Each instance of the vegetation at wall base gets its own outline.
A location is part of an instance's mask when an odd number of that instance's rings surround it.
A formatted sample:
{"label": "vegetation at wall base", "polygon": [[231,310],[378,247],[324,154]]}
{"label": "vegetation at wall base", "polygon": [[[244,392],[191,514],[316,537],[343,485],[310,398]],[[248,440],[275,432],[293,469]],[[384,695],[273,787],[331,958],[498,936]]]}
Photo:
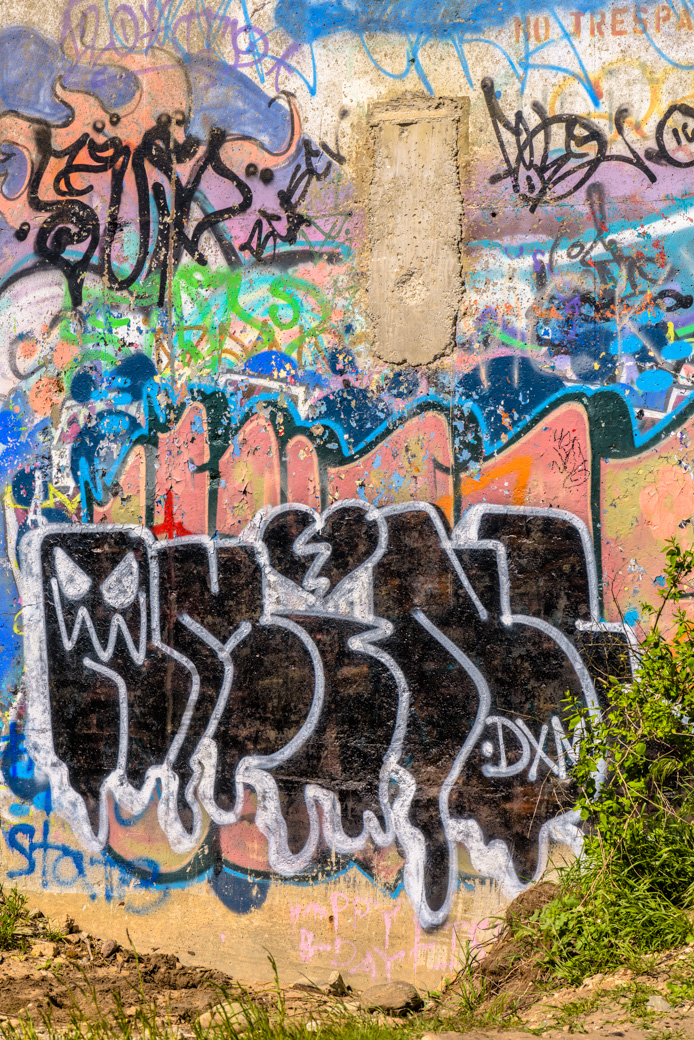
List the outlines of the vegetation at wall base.
{"label": "vegetation at wall base", "polygon": [[558,868],[558,886],[550,898],[531,912],[508,917],[505,934],[486,967],[486,974],[505,957],[507,980],[522,973],[545,985],[577,985],[590,976],[626,966],[637,969],[651,955],[682,946],[694,938],[694,623],[681,602],[694,595],[694,550],[683,550],[673,538],[667,545],[658,607],[642,605],[642,639],[633,650],[634,672],[632,681],[607,680],[604,710],[592,712],[574,701],[571,705],[570,729],[581,736],[574,773],[579,793],[578,804],[586,831],[583,855],[575,862]]}

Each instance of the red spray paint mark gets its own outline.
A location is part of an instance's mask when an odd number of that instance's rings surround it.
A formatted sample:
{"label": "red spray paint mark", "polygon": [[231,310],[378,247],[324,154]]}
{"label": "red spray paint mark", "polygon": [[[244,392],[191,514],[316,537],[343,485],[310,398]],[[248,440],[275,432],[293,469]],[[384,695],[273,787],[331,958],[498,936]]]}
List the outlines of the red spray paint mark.
{"label": "red spray paint mark", "polygon": [[170,486],[166,494],[164,509],[164,518],[163,522],[152,526],[151,531],[158,539],[160,536],[170,539],[176,537],[181,537],[192,534],[182,523],[174,519],[174,515],[173,492]]}

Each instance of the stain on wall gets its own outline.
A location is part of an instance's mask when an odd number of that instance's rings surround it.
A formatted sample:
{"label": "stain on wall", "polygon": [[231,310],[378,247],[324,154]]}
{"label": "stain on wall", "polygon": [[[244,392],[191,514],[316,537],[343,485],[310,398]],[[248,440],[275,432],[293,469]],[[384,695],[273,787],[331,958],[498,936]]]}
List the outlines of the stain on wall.
{"label": "stain on wall", "polygon": [[456,968],[464,942],[482,942],[504,902],[582,845],[570,774],[581,734],[567,725],[566,691],[594,711],[605,702],[605,674],[628,676],[641,603],[657,598],[666,538],[693,544],[694,312],[691,241],[694,10],[688,2],[543,8],[540,4],[322,2],[116,4],[70,0],[45,7],[18,0],[0,12],[0,674],[2,678],[0,870],[45,908],[68,908],[91,931],[160,945],[250,979],[267,976],[266,947],[289,982],[301,971],[322,982],[335,967],[356,984],[402,977],[431,985]]}

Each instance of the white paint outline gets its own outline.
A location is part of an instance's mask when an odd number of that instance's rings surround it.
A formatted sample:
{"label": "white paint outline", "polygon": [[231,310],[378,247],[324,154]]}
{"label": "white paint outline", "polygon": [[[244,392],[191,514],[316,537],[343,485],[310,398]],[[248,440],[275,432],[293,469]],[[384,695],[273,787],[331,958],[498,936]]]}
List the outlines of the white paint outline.
{"label": "white paint outline", "polygon": [[[495,879],[509,896],[528,887],[517,878],[508,847],[500,840],[487,843],[477,821],[450,818],[450,793],[486,726],[498,719],[490,714],[493,693],[476,665],[418,608],[412,616],[467,671],[479,694],[476,718],[439,792],[439,811],[449,846],[449,873],[445,902],[435,911],[427,904],[425,881],[427,848],[424,836],[407,818],[417,782],[400,761],[409,719],[410,693],[403,670],[378,643],[394,633],[391,621],[373,614],[373,569],[388,547],[388,517],[416,511],[426,513],[453,568],[482,621],[489,616],[468,578],[456,552],[486,549],[495,552],[499,584],[500,619],[505,626],[531,626],[552,640],[571,665],[591,715],[599,710],[592,681],[577,649],[561,631],[540,618],[512,614],[506,548],[500,540],[478,538],[485,513],[538,516],[569,522],[579,533],[587,573],[590,621],[576,621],[576,631],[602,631],[625,635],[633,650],[633,634],[623,624],[602,622],[598,615],[597,575],[590,536],[583,521],[564,510],[479,504],[470,508],[449,537],[436,508],[428,502],[409,502],[378,508],[357,498],[336,503],[323,513],[293,502],[259,511],[239,538],[216,540],[197,535],[158,543],[146,528],[114,524],[80,525],[79,534],[119,532],[144,542],[150,569],[149,589],[152,645],[188,670],[191,686],[181,721],[163,762],[149,768],[139,792],[127,780],[127,692],[123,678],[105,664],[111,659],[120,627],[134,663],[143,664],[146,651],[146,594],[140,589],[141,624],[138,648],[119,613],[112,616],[106,648],[101,646],[86,608],[80,606],[69,637],[55,578],[51,583],[63,644],[73,650],[84,624],[101,663],[85,658],[83,664],[116,683],[120,707],[118,766],[102,783],[98,834],[93,833],[83,800],[71,787],[66,765],[56,757],[52,735],[46,637],[43,621],[41,546],[47,535],[78,533],[58,523],[27,532],[19,548],[26,600],[23,607],[27,693],[27,750],[49,779],[55,811],[69,820],[88,848],[102,849],[108,837],[107,797],[110,792],[129,812],[143,812],[160,782],[159,823],[175,851],[191,852],[201,839],[204,815],[222,826],[239,820],[247,787],[257,794],[256,823],[268,841],[270,867],[284,877],[304,871],[313,859],[321,836],[335,853],[352,856],[370,841],[383,848],[397,838],[405,853],[404,886],[423,928],[437,927],[447,918],[458,883],[457,843],[466,846],[474,869]],[[200,695],[200,678],[193,662],[160,639],[158,556],[166,547],[195,544],[206,550],[212,595],[219,594],[217,550],[229,544],[252,549],[262,572],[263,612],[257,623],[291,631],[307,648],[314,670],[314,690],[307,718],[293,738],[271,755],[244,755],[235,769],[236,803],[231,811],[220,810],[213,799],[217,756],[215,733],[233,687],[233,651],[253,630],[249,621],[241,622],[224,645],[189,615],[179,615],[180,622],[217,654],[225,674],[212,714],[190,760],[192,775],[185,793],[195,821],[190,832],[182,826],[177,806],[178,777],[174,768]],[[306,783],[303,794],[309,819],[309,836],[300,852],[291,853],[273,770],[289,760],[314,734],[324,705],[325,678],[319,649],[298,622],[301,615],[339,621],[350,619],[372,627],[348,638],[350,650],[372,657],[390,672],[398,692],[397,717],[379,776],[379,799],[386,829],[367,809],[362,832],[354,838],[343,833],[339,796],[317,784]],[[330,518],[347,508],[360,509],[365,521],[377,524],[378,544],[372,555],[331,589],[320,573],[333,548],[320,538]],[[313,557],[301,588],[272,567],[263,538],[269,524],[289,511],[305,512],[311,521],[291,547],[297,556]],[[542,726],[537,740],[522,720],[497,716],[536,752],[530,770],[534,777],[541,760],[562,779],[573,750],[557,716]],[[535,880],[544,872],[550,842],[560,840],[576,851],[582,843],[577,814],[573,809],[543,824],[538,839],[540,856]],[[552,734],[557,747],[557,763],[539,749]],[[498,775],[513,775],[528,766],[523,754],[522,760]],[[399,786],[391,805],[392,780]]]}

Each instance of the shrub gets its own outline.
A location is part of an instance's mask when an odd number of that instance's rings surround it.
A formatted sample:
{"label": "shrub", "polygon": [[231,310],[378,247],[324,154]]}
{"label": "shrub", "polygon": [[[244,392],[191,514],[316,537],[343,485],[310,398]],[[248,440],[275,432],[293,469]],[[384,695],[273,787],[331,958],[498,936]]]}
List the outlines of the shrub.
{"label": "shrub", "polygon": [[[634,650],[635,666],[632,681],[607,681],[605,710],[593,714],[574,701],[570,706],[570,729],[582,732],[574,773],[579,807],[586,831],[583,854],[576,863],[560,869],[560,894],[514,931],[517,943],[531,947],[537,961],[538,944],[544,976],[573,984],[594,973],[608,971],[646,955],[682,944],[692,937],[694,902],[694,622],[683,608],[682,601],[694,594],[694,551],[681,549],[675,540],[668,541],[658,607],[642,605],[642,640]],[[670,611],[675,617],[665,624]]]}

